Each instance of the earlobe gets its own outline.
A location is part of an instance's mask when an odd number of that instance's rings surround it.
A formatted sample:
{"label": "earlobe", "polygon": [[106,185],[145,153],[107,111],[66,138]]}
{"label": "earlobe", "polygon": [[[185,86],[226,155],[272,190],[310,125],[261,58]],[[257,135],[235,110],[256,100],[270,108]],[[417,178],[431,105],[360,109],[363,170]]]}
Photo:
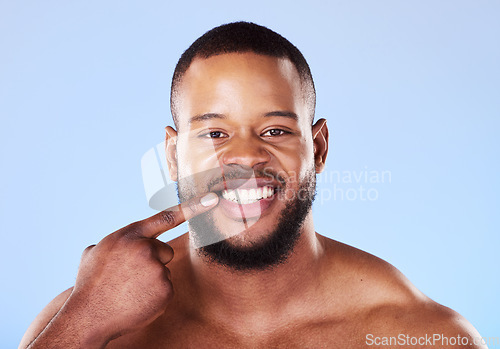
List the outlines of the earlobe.
{"label": "earlobe", "polygon": [[328,153],[328,144],[329,136],[327,124],[325,119],[319,119],[312,127],[313,143],[314,155],[315,167],[316,173],[320,173],[324,170],[326,158]]}
{"label": "earlobe", "polygon": [[177,174],[177,159],[176,150],[177,138],[177,134],[176,130],[169,126],[165,127],[166,133],[165,144],[165,148],[166,158],[171,181],[178,181]]}

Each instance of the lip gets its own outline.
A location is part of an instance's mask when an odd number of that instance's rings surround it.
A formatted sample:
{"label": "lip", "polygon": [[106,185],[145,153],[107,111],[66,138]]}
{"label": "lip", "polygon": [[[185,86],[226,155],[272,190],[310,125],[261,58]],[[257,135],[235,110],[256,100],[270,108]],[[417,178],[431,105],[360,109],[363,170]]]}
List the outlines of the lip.
{"label": "lip", "polygon": [[221,207],[224,214],[229,218],[238,220],[254,218],[258,218],[264,214],[271,206],[277,198],[277,190],[271,197],[270,197],[248,204],[239,204],[229,200],[227,200],[220,196],[220,202],[219,206]]}
{"label": "lip", "polygon": [[[214,192],[219,196],[220,200],[219,206],[222,212],[225,216],[234,220],[244,220],[252,218],[257,219],[268,211],[271,206],[275,201],[278,195],[278,193],[283,187],[279,181],[273,178],[265,177],[251,177],[247,178],[242,178],[225,180],[213,186],[210,191]],[[274,190],[274,194],[270,197],[248,204],[240,204],[223,198],[222,193],[224,190],[247,189],[254,189],[266,186],[271,186]]]}

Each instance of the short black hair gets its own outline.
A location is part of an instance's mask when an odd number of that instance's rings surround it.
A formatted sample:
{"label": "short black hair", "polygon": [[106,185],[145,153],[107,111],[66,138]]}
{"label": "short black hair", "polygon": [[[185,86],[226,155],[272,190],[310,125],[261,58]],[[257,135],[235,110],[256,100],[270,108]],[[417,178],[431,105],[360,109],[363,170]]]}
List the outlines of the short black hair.
{"label": "short black hair", "polygon": [[253,52],[257,54],[265,55],[278,58],[286,58],[290,60],[296,68],[299,74],[303,87],[303,92],[310,111],[311,124],[314,118],[316,100],[316,96],[313,78],[308,64],[301,52],[294,45],[281,35],[263,26],[254,23],[241,21],[226,24],[213,28],[197,39],[181,56],[175,68],[172,80],[170,102],[173,119],[176,126],[178,129],[178,117],[176,113],[175,101],[179,84],[183,76],[188,69],[195,58],[201,58],[206,59],[212,56],[229,53],[238,53]]}

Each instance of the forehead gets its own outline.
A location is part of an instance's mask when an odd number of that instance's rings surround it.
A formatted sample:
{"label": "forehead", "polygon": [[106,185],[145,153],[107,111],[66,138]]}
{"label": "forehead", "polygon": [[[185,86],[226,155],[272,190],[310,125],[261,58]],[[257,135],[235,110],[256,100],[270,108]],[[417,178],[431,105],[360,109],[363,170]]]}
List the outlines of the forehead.
{"label": "forehead", "polygon": [[293,112],[305,119],[307,112],[303,96],[300,76],[292,62],[286,58],[279,58],[251,53],[231,53],[214,56],[207,59],[196,58],[185,73],[178,87],[176,99],[176,109],[179,120],[179,126],[187,123],[192,116],[208,113],[219,113],[227,115],[236,114],[240,116],[252,114],[263,114],[276,110],[285,110]]}

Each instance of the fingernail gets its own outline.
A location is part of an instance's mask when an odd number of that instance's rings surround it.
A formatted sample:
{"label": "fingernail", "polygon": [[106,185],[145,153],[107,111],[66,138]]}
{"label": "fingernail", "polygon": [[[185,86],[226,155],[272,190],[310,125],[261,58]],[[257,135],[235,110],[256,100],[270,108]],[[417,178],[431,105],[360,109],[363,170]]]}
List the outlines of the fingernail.
{"label": "fingernail", "polygon": [[200,201],[201,205],[205,206],[206,207],[212,206],[218,202],[218,196],[214,193],[209,193],[201,198]]}

